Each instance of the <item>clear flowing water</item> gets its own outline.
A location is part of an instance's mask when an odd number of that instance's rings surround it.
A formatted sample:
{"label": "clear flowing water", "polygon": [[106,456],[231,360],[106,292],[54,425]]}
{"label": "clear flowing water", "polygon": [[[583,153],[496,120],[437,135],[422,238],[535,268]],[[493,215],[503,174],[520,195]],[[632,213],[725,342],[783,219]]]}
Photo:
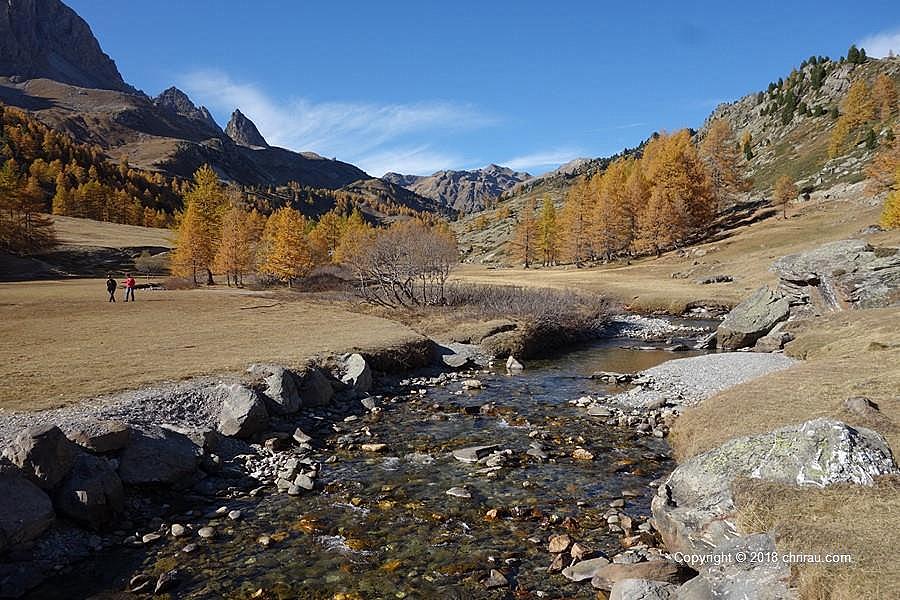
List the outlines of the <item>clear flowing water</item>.
{"label": "clear flowing water", "polygon": [[[199,547],[191,553],[184,553],[185,539],[162,541],[151,550],[118,548],[101,554],[32,593],[33,598],[102,598],[135,597],[122,592],[129,577],[138,571],[154,575],[177,566],[181,578],[172,598],[495,598],[514,597],[581,598],[596,597],[587,583],[572,583],[558,574],[548,574],[547,538],[563,531],[590,548],[612,555],[621,550],[617,536],[607,532],[604,515],[611,501],[627,495],[624,511],[634,517],[647,516],[653,489],[647,485],[672,469],[665,441],[607,425],[567,402],[572,399],[615,391],[588,375],[598,370],[634,372],[676,357],[697,354],[635,349],[647,343],[620,339],[591,344],[553,360],[531,362],[522,374],[510,376],[498,370],[478,375],[485,388],[465,392],[458,382],[399,397],[380,413],[367,415],[345,426],[349,433],[372,432],[353,441],[386,443],[386,451],[376,453],[341,449],[336,436],[318,451],[321,461],[334,454],[338,460],[323,466],[319,482],[323,488],[304,496],[273,495],[227,502],[228,508],[244,511],[241,521],[218,520],[216,539],[192,539]],[[450,453],[457,448],[490,444],[512,451],[502,468],[493,470],[455,460]],[[509,589],[487,590],[481,583],[493,567],[504,572],[513,585]],[[552,460],[544,461],[525,455],[530,443],[539,441]],[[210,519],[174,514],[168,521],[206,525]],[[572,459],[572,452],[580,446],[595,456],[591,461]],[[451,487],[465,487],[472,497],[463,499],[445,494]],[[260,536],[269,536],[269,546],[259,543]],[[498,508],[497,519],[486,513]]]}

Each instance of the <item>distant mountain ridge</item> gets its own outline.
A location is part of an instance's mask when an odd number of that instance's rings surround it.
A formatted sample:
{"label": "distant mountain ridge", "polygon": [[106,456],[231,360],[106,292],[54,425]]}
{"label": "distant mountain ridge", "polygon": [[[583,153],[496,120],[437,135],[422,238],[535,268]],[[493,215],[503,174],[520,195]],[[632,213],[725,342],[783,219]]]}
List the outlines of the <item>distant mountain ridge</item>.
{"label": "distant mountain ridge", "polygon": [[447,170],[439,171],[429,176],[404,175],[396,173],[386,173],[382,179],[415,192],[420,195],[434,200],[453,211],[464,214],[483,210],[504,192],[525,181],[532,179],[530,174],[513,170],[509,168],[492,164],[478,170]]}

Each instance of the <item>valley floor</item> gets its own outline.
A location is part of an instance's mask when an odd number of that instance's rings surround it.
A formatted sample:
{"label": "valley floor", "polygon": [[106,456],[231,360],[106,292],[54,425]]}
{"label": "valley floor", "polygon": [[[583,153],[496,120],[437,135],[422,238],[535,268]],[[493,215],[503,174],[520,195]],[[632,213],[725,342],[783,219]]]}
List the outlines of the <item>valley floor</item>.
{"label": "valley floor", "polygon": [[[64,405],[81,399],[161,381],[242,370],[255,361],[298,365],[319,354],[399,344],[419,336],[412,329],[385,318],[352,312],[342,304],[280,294],[221,288],[175,291],[138,291],[138,302],[107,304],[102,279],[0,284],[0,410],[36,410]],[[787,346],[786,353],[805,360],[785,370],[720,393],[678,418],[671,440],[677,456],[683,460],[731,439],[826,415],[880,432],[896,451],[900,446],[900,370],[900,310],[879,309],[836,313],[816,320],[790,324],[798,338]],[[587,269],[493,269],[465,265],[455,277],[461,281],[569,288],[609,295],[636,309],[678,312],[690,304],[734,305],[759,286],[776,281],[767,269],[776,258],[839,239],[861,237],[876,245],[898,245],[900,232],[861,233],[877,219],[878,206],[834,201],[805,205],[787,219],[768,219],[733,231],[731,237],[653,259]],[[850,551],[860,560],[849,570],[825,570],[816,565],[799,568],[803,597],[887,597],[900,586],[896,565],[900,542],[893,531],[900,508],[896,502],[898,483],[889,477],[875,488],[831,489],[748,489],[739,503],[740,517],[748,529],[775,530],[780,549],[813,553]],[[880,406],[878,413],[860,414],[847,409],[843,402],[852,396],[867,396]],[[734,282],[703,285],[697,280],[714,275],[731,275]]]}

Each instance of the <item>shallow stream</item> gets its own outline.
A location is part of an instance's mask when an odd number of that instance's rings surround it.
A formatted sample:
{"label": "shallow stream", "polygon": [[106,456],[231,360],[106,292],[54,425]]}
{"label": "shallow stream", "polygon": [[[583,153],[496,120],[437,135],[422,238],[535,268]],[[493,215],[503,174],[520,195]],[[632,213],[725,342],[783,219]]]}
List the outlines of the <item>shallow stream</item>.
{"label": "shallow stream", "polygon": [[[460,381],[432,387],[407,382],[403,395],[384,397],[383,410],[341,425],[344,434],[356,435],[353,450],[344,449],[337,433],[316,452],[323,465],[316,490],[298,498],[280,494],[227,501],[228,510],[242,510],[241,520],[211,519],[212,505],[190,515],[173,515],[170,521],[199,526],[215,524],[216,538],[164,539],[152,547],[107,549],[31,593],[30,598],[55,599],[136,597],[122,591],[133,573],[157,574],[174,567],[179,570],[179,581],[170,598],[596,598],[588,582],[574,583],[545,571],[552,558],[547,549],[548,536],[565,532],[592,550],[612,556],[622,550],[618,535],[607,530],[605,514],[614,500],[626,499],[623,510],[637,522],[648,516],[653,482],[672,469],[666,441],[607,424],[568,402],[582,396],[615,393],[616,389],[589,376],[596,371],[635,372],[671,359],[698,354],[647,349],[648,342],[620,338],[591,343],[554,360],[530,362],[523,373],[511,376],[499,369],[474,375],[484,384],[482,390],[463,390]],[[492,444],[509,451],[498,468],[460,462],[450,453],[457,448]],[[492,567],[504,572],[511,584],[507,589],[487,590],[482,583]],[[362,441],[387,444],[379,453],[358,449]],[[536,443],[549,457],[545,460],[525,453]],[[579,447],[593,455],[593,460],[577,460],[571,455]],[[466,488],[469,499],[446,494],[450,488]],[[190,541],[198,546],[190,553],[182,551]]]}

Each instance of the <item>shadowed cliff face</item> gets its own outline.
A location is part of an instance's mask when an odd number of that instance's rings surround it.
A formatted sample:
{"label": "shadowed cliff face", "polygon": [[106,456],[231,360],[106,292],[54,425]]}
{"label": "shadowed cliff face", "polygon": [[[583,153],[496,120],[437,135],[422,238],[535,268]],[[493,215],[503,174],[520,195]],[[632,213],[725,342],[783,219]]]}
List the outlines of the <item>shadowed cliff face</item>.
{"label": "shadowed cliff face", "polygon": [[229,122],[224,132],[236,143],[243,146],[254,147],[268,147],[268,144],[252,121],[240,112],[237,108],[233,113]]}
{"label": "shadowed cliff face", "polygon": [[26,79],[42,77],[82,87],[134,92],[133,88],[124,82],[113,60],[102,51],[88,24],[71,9],[57,0],[8,0],[0,3],[0,76],[19,76]]}

